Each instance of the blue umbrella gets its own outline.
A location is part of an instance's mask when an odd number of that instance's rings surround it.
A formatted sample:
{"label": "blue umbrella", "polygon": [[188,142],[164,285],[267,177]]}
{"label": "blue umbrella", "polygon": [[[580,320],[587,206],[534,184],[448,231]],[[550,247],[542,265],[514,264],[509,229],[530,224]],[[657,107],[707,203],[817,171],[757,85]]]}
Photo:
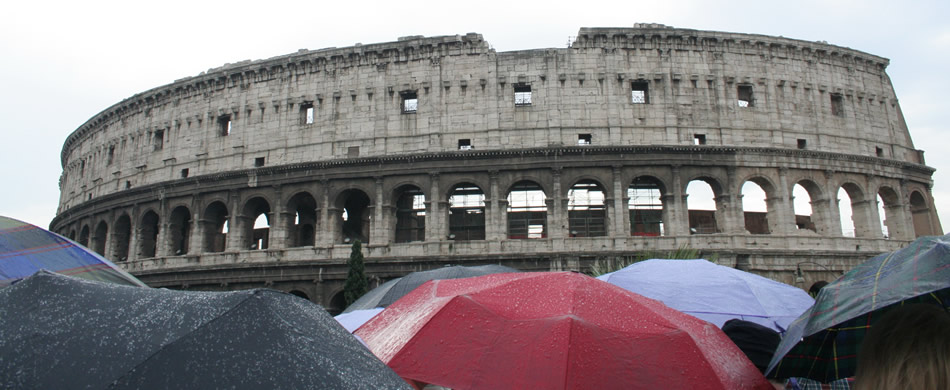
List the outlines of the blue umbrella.
{"label": "blue umbrella", "polygon": [[0,216],[0,287],[4,287],[29,276],[42,269],[85,279],[103,281],[126,285],[145,286],[145,284],[98,254],[60,235],[18,220]]}
{"label": "blue umbrella", "polygon": [[754,274],[728,267],[716,265],[706,260],[673,260],[653,259],[636,263],[618,271],[602,275],[598,278],[633,292],[661,301],[670,307],[720,326],[730,319],[736,318],[764,325],[782,333],[789,325],[815,302],[804,290],[768,279]]}

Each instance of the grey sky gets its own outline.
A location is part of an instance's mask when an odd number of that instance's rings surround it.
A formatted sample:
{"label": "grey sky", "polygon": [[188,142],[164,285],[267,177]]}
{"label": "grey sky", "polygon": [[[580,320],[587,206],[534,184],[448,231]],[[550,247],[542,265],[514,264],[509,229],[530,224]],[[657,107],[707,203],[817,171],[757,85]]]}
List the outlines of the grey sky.
{"label": "grey sky", "polygon": [[763,34],[813,41],[822,40],[891,59],[888,69],[916,147],[925,150],[928,165],[936,168],[934,194],[943,221],[950,221],[950,155],[943,131],[950,118],[950,111],[944,95],[950,88],[950,1],[819,1],[751,2],[685,1],[553,2],[335,1],[330,2],[244,1],[213,2],[191,1],[140,2],[94,1],[15,2],[5,5],[0,31],[0,130],[4,136],[0,148],[3,189],[0,193],[0,214],[46,227],[54,216],[59,196],[60,152],[66,136],[95,114],[131,95],[222,65],[248,59],[262,59],[308,49],[391,41],[406,35],[449,35],[479,32],[498,51],[561,47],[582,27],[632,26],[636,22],[656,22],[683,28]]}

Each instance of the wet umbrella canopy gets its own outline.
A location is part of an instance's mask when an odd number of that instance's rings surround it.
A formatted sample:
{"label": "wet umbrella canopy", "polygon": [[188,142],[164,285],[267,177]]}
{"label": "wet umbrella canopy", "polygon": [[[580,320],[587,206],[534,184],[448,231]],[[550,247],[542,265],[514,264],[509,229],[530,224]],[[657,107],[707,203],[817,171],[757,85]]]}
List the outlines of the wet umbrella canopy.
{"label": "wet umbrella canopy", "polygon": [[791,324],[770,363],[770,377],[785,378],[793,376],[809,378],[824,382],[854,376],[857,351],[865,334],[886,311],[902,303],[929,303],[939,305],[950,311],[950,235],[937,237],[922,237],[900,250],[875,257],[860,265],[821,289],[814,306],[803,314]]}
{"label": "wet umbrella canopy", "polygon": [[42,269],[90,280],[98,280],[127,285],[144,286],[146,285],[98,254],[60,235],[18,220],[0,216],[0,288],[18,280],[29,276]]}
{"label": "wet umbrella canopy", "polygon": [[454,279],[472,277],[498,273],[504,273],[519,272],[519,270],[504,266],[491,264],[479,266],[452,266],[411,273],[403,277],[389,281],[370,291],[344,310],[344,314],[355,310],[364,310],[379,307],[386,307],[427,281],[442,279]]}
{"label": "wet umbrella canopy", "polygon": [[779,332],[785,331],[790,323],[812,306],[814,300],[802,289],[771,280],[754,274],[729,267],[721,266],[702,259],[686,260],[651,259],[633,264],[615,272],[602,275],[597,278],[633,292],[661,301],[670,307],[713,323],[720,327],[729,320],[734,318],[757,323]]}
{"label": "wet umbrella canopy", "polygon": [[42,271],[0,291],[0,388],[118,388],[196,389],[219,388],[273,389],[279,388],[374,389],[408,388],[407,384],[377,359],[320,307],[297,297],[273,290],[251,290],[232,292],[189,292],[123,286],[83,280]]}
{"label": "wet umbrella canopy", "polygon": [[659,302],[580,274],[568,272],[498,274],[462,279],[432,281],[424,284],[381,312],[356,332],[381,359],[406,380],[461,389],[674,389],[695,388],[718,389],[772,389],[764,377],[732,342],[714,325],[671,309]]}

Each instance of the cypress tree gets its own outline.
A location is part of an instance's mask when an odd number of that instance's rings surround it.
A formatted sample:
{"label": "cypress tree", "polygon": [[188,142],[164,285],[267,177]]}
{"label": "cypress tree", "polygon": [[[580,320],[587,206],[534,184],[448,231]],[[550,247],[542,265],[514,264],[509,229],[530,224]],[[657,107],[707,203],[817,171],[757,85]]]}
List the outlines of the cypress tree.
{"label": "cypress tree", "polygon": [[346,306],[350,305],[362,296],[368,292],[368,283],[365,275],[364,260],[361,249],[361,242],[357,239],[352,246],[352,251],[348,263],[348,274],[344,289],[344,297],[346,302]]}

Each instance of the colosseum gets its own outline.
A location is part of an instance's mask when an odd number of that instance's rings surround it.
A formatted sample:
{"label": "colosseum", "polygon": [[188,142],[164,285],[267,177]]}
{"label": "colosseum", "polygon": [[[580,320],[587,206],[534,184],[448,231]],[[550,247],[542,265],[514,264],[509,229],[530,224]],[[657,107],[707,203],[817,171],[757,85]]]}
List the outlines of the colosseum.
{"label": "colosseum", "polygon": [[[137,94],[98,113],[68,136],[62,150],[61,200],[50,228],[104,254],[153,287],[219,290],[267,286],[302,296],[339,312],[352,241],[362,240],[372,283],[444,264],[503,264],[526,270],[587,270],[594,262],[630,259],[644,252],[690,247],[715,256],[719,262],[791,283],[830,278],[873,255],[900,247],[919,235],[942,234],[931,192],[933,170],[913,144],[889,77],[885,58],[839,46],[771,36],[690,30],[651,24],[624,28],[581,28],[568,47],[497,53],[479,34],[400,38],[394,42],[300,51],[269,59],[234,63]],[[765,194],[761,211],[743,211],[743,189],[753,187]],[[692,183],[708,187],[711,207],[702,210],[689,195]],[[853,231],[838,221],[845,208],[850,208]]]}

